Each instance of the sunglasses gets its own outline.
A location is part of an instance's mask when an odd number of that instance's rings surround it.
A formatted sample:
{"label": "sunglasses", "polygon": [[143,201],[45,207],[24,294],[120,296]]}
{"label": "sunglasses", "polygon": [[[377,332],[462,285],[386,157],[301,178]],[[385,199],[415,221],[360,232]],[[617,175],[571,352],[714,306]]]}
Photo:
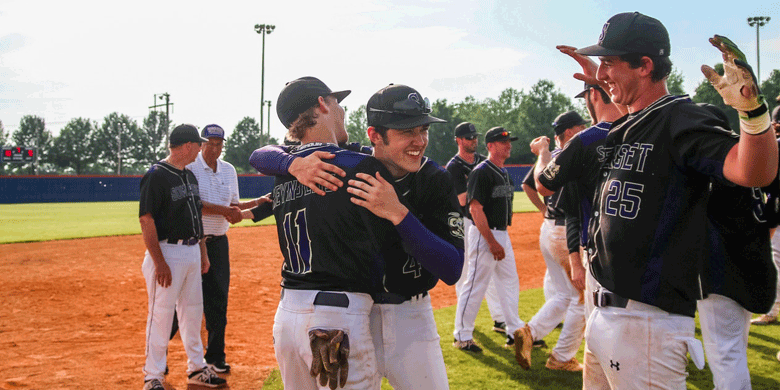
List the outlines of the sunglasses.
{"label": "sunglasses", "polygon": [[466,140],[474,140],[478,138],[478,135],[474,134],[475,135],[469,135],[461,137],[462,138]]}
{"label": "sunglasses", "polygon": [[393,103],[392,110],[383,110],[369,107],[367,111],[374,112],[378,112],[396,114],[401,114],[411,116],[427,115],[432,112],[430,100],[427,98],[422,98],[416,93],[412,93],[408,95],[407,99]]}

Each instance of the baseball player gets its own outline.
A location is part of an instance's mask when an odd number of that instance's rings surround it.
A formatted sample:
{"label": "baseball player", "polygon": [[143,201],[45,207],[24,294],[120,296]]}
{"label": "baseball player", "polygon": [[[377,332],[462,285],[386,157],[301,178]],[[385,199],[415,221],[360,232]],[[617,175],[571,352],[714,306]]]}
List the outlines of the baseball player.
{"label": "baseball player", "polygon": [[577,50],[579,54],[599,57],[598,79],[608,88],[614,103],[627,106],[629,114],[613,123],[605,143],[606,162],[602,167],[590,225],[591,242],[588,252],[592,272],[602,287],[594,295],[596,308],[588,320],[586,337],[594,367],[600,365],[602,375],[585,375],[584,386],[598,388],[628,388],[639,384],[684,389],[688,351],[699,368],[703,367],[701,344],[694,338],[696,301],[701,298],[700,271],[705,255],[701,249],[706,245],[706,193],[711,177],[747,187],[767,186],[777,175],[777,159],[759,159],[754,156],[777,156],[777,144],[769,128],[769,112],[742,54],[727,38],[716,36],[709,41],[723,53],[725,78],[705,65],[702,70],[727,103],[739,111],[741,135],[737,140],[733,133],[722,128],[714,114],[692,103],[689,98],[668,95],[665,80],[671,70],[669,37],[665,28],[658,20],[636,12],[617,14],[608,20],[596,45]]}
{"label": "baseball player", "polygon": [[454,346],[461,349],[469,349],[476,345],[473,339],[474,322],[490,278],[496,279],[500,304],[506,321],[507,347],[514,346],[516,355],[519,356],[518,334],[525,325],[518,315],[519,284],[512,245],[506,230],[511,223],[514,186],[504,166],[504,161],[509,157],[512,147],[510,143],[518,138],[511,137],[509,132],[500,127],[493,127],[486,133],[485,140],[489,153],[488,159],[475,167],[468,179],[468,193],[469,215],[474,222],[476,229],[471,229],[467,238],[469,251],[467,269],[467,277],[458,300],[454,330]]}
{"label": "baseball player", "polygon": [[[416,91],[406,86],[391,85],[374,95],[367,106],[375,111],[369,111],[369,124],[388,123],[402,128],[398,130],[391,129],[369,130],[372,141],[378,142],[375,154],[391,171],[397,186],[403,188],[404,197],[400,203],[393,186],[380,176],[359,174],[350,183],[349,192],[356,196],[352,201],[384,219],[392,221],[399,236],[395,240],[392,234],[374,235],[390,243],[382,253],[384,264],[379,276],[381,291],[377,290],[372,293],[371,330],[379,364],[374,366],[376,389],[382,376],[386,376],[396,389],[409,388],[421,385],[426,388],[447,388],[446,372],[427,290],[433,286],[440,276],[447,284],[454,284],[460,275],[462,263],[460,216],[452,187],[444,171],[421,157],[427,143],[427,129],[429,124],[443,121],[428,115],[430,109]],[[251,164],[263,172],[260,162],[275,166],[268,157],[262,155],[267,147],[252,153]],[[412,206],[427,210],[419,213],[410,213]],[[421,221],[427,226],[436,226],[432,232],[422,225]],[[338,168],[338,176],[344,176],[344,171]],[[440,202],[446,196],[450,198],[450,202]],[[346,133],[337,141],[346,141]],[[421,148],[421,153],[412,153]]]}
{"label": "baseball player", "polygon": [[[776,298],[774,303],[770,310],[756,318],[751,320],[751,324],[756,325],[761,325],[778,324],[778,316],[780,313],[780,278],[778,278],[778,283],[775,289]],[[771,239],[771,244],[775,266],[780,272],[780,234],[775,230]],[[776,137],[780,138],[780,104],[772,110],[772,121],[771,125]]]}
{"label": "baseball player", "polygon": [[[703,292],[709,296],[697,302],[704,346],[716,389],[751,389],[747,358],[747,346],[751,312],[764,312],[773,304],[777,273],[771,258],[770,241],[770,229],[777,224],[777,212],[773,205],[780,193],[780,181],[775,180],[769,188],[746,188],[713,181],[707,208],[707,218],[709,250],[702,274]],[[730,129],[727,116],[716,106],[699,103],[712,112],[722,121],[722,127]],[[764,200],[769,200],[769,208]]]}
{"label": "baseball player", "polygon": [[[545,219],[541,227],[540,238],[540,246],[555,293],[550,297],[526,326],[527,330],[522,333],[523,337],[532,336],[521,343],[525,349],[530,349],[534,340],[541,340],[565,318],[564,325],[557,343],[546,363],[547,369],[570,371],[582,371],[582,367],[575,357],[582,340],[585,325],[584,306],[580,299],[580,291],[571,284],[570,277],[566,228],[566,214],[557,206],[562,190],[545,198],[546,206]],[[586,127],[587,122],[576,111],[568,111],[558,116],[553,123],[557,145],[564,145],[573,137]],[[535,183],[532,169],[524,181],[530,185]],[[561,150],[558,146],[551,155],[556,156]],[[530,352],[520,356],[530,356]],[[530,362],[524,363],[530,366]]]}
{"label": "baseball player", "polygon": [[[454,133],[459,152],[445,165],[452,178],[461,208],[461,214],[466,216],[467,186],[468,176],[476,165],[485,160],[484,156],[476,152],[479,134],[473,124],[468,122],[462,122],[455,127]],[[505,333],[506,324],[500,306],[495,285],[492,278],[485,293],[489,311],[494,322],[493,330],[500,333]],[[468,217],[464,217],[464,235],[468,235],[468,230],[473,227],[473,222]],[[464,271],[456,286],[456,295],[459,295],[466,276]],[[469,252],[464,248],[465,253]]]}
{"label": "baseball player", "polygon": [[[368,135],[374,146],[372,154],[390,170],[394,179],[393,185],[361,175],[361,180],[351,180],[348,191],[364,199],[355,201],[383,218],[390,219],[397,227],[403,241],[390,250],[383,253],[385,264],[382,285],[372,296],[374,303],[370,319],[372,336],[378,360],[378,378],[385,376],[395,389],[425,388],[448,389],[446,373],[428,291],[440,278],[448,284],[455,284],[462,268],[462,225],[454,190],[446,171],[423,155],[427,144],[428,125],[443,121],[429,115],[430,108],[418,92],[408,86],[391,84],[373,95],[367,105]],[[305,163],[305,158],[288,159],[277,147],[266,146],[253,153],[252,164],[265,174],[279,174],[285,170],[292,172],[296,163]],[[343,172],[319,161],[309,169],[296,170],[301,182],[313,182],[321,174],[343,176]],[[400,200],[408,211],[401,223],[393,217],[397,199],[396,192],[402,195]],[[423,225],[415,228],[410,223],[419,220]]]}
{"label": "baseball player", "polygon": [[203,275],[203,302],[205,322],[208,335],[208,342],[205,357],[207,364],[217,373],[230,373],[230,365],[225,362],[225,329],[227,322],[227,312],[230,277],[229,248],[228,238],[226,234],[231,223],[238,223],[243,219],[241,211],[257,206],[260,200],[256,199],[245,202],[240,202],[237,175],[233,165],[219,158],[222,152],[224,137],[224,130],[216,124],[210,124],[203,128],[201,135],[206,141],[196,159],[186,167],[197,177],[203,208],[204,239],[210,264],[209,271]]}
{"label": "baseball player", "polygon": [[142,179],[140,185],[139,218],[146,251],[142,268],[148,292],[148,312],[146,334],[146,353],[144,390],[163,390],[167,348],[175,309],[180,320],[181,335],[188,358],[188,383],[214,388],[224,386],[227,382],[216,375],[204,361],[200,330],[203,307],[201,275],[209,270],[209,262],[204,242],[200,199],[197,180],[191,171],[184,168],[197,157],[201,144],[206,141],[199,136],[198,131],[194,126],[185,124],[175,127],[169,137],[169,157],[151,166]]}

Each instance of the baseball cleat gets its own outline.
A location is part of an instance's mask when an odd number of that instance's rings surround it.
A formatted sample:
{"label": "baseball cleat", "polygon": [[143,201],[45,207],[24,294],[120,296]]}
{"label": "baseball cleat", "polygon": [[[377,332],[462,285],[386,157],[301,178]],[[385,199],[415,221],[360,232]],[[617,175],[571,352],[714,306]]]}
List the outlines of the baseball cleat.
{"label": "baseball cleat", "polygon": [[471,338],[470,340],[462,341],[454,340],[453,346],[461,350],[469,352],[480,353],[482,352],[482,348],[480,348]]}
{"label": "baseball cleat", "polygon": [[498,333],[502,333],[505,334],[506,332],[506,323],[504,322],[494,321],[494,324],[492,330]]}
{"label": "baseball cleat", "polygon": [[544,340],[537,340],[532,343],[532,344],[534,348],[549,348]]}
{"label": "baseball cleat", "polygon": [[212,371],[210,367],[207,366],[202,369],[194,372],[189,375],[188,380],[188,384],[193,384],[207,387],[212,388],[217,388],[222,387],[226,385],[226,380],[219,377],[216,373]]}
{"label": "baseball cleat", "polygon": [[165,389],[162,383],[159,379],[152,379],[144,382],[144,385],[143,390],[165,390]]}
{"label": "baseball cleat", "polygon": [[765,314],[751,320],[751,324],[754,325],[764,325],[777,324],[778,322],[778,317]]}
{"label": "baseball cleat", "polygon": [[551,370],[555,370],[568,371],[576,372],[583,371],[584,366],[578,362],[576,358],[573,358],[568,361],[564,362],[559,361],[550,355],[545,365],[545,367]]}
{"label": "baseball cleat", "polygon": [[531,365],[531,351],[533,347],[533,339],[529,325],[527,323],[523,328],[519,329],[514,332],[515,345],[515,354],[516,360],[521,367],[526,370],[529,370]]}
{"label": "baseball cleat", "polygon": [[207,364],[214,372],[219,373],[230,373],[231,367],[231,366],[224,361],[220,361],[212,363],[207,363]]}
{"label": "baseball cleat", "polygon": [[511,336],[507,336],[506,338],[506,342],[504,346],[506,348],[513,348],[515,343],[513,338]]}

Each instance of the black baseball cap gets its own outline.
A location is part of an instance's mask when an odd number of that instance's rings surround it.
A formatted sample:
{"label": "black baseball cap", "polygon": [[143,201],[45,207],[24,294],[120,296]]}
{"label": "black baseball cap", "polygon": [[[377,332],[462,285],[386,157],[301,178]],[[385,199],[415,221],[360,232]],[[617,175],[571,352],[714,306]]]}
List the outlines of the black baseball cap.
{"label": "black baseball cap", "polygon": [[334,92],[325,84],[320,80],[314,77],[307,76],[286,83],[277,100],[277,114],[286,129],[304,112],[318,103],[318,98],[333,95],[339,103],[352,92],[350,90],[346,90]]}
{"label": "black baseball cap", "polygon": [[598,85],[590,84],[586,82],[585,81],[583,91],[582,91],[575,96],[575,98],[584,98],[586,94],[589,90],[590,88],[594,88],[603,91],[603,89]]}
{"label": "black baseball cap", "polygon": [[396,129],[405,129],[435,123],[446,123],[447,121],[430,115],[432,110],[428,99],[423,97],[418,91],[405,85],[397,84],[389,84],[371,96],[366,106],[368,126],[378,126]]}
{"label": "black baseball cap", "polygon": [[172,131],[169,136],[169,145],[176,146],[191,142],[201,144],[208,141],[208,140],[200,137],[198,129],[194,125],[188,124],[182,124],[175,127]]}
{"label": "black baseball cap", "polygon": [[575,126],[589,123],[582,118],[580,114],[575,111],[568,111],[557,116],[552,124],[552,125],[556,135],[559,135],[563,133],[568,129]]}
{"label": "black baseball cap", "polygon": [[455,137],[461,137],[474,136],[478,135],[475,127],[472,123],[468,122],[462,122],[456,126],[454,131]]}
{"label": "black baseball cap", "polygon": [[653,56],[670,56],[670,42],[668,32],[662,23],[656,19],[637,12],[632,13],[622,13],[612,16],[604,25],[597,44],[576,50],[576,53],[588,56],[617,56],[625,54],[641,54]]}
{"label": "black baseball cap", "polygon": [[224,139],[224,130],[219,125],[213,124],[209,124],[202,129],[201,136],[206,139],[213,138],[220,138]]}
{"label": "black baseball cap", "polygon": [[485,143],[510,140],[508,141],[515,141],[519,139],[518,137],[511,137],[510,133],[502,127],[493,127],[486,132],[485,137]]}

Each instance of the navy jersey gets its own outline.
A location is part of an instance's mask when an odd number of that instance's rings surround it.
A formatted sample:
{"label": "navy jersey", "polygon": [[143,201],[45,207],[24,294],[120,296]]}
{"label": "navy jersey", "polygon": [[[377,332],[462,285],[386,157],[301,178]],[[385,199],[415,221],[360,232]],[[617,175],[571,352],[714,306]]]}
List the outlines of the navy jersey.
{"label": "navy jersey", "polygon": [[774,205],[766,203],[767,197],[764,191],[777,193],[777,186],[772,189],[750,188],[725,185],[714,181],[707,209],[707,220],[709,247],[708,256],[705,262],[702,280],[704,293],[714,293],[731,298],[747,310],[756,313],[766,313],[775,301],[777,271],[773,262],[769,229],[777,223],[766,216],[766,208]]}
{"label": "navy jersey", "polygon": [[[469,163],[463,159],[458,155],[456,155],[445,165],[452,178],[456,195],[457,195],[467,192],[467,187],[468,177],[474,168],[481,162],[486,160],[486,157],[478,153],[475,153],[474,163]],[[461,214],[465,216],[467,215],[468,204],[461,208]]]}
{"label": "navy jersey", "polygon": [[559,191],[566,183],[573,182],[568,187],[575,193],[579,193],[581,197],[576,199],[569,198],[567,202],[574,202],[580,210],[579,218],[581,226],[580,233],[580,242],[582,246],[587,246],[587,227],[599,172],[605,158],[604,149],[604,142],[611,126],[611,122],[601,122],[577,134],[565,144],[560,153],[554,157],[544,169],[539,178],[540,183],[552,191]]}
{"label": "navy jersey", "polygon": [[486,216],[488,224],[491,229],[504,230],[511,225],[512,215],[512,209],[514,193],[514,185],[505,168],[500,168],[489,160],[486,160],[475,167],[468,179],[468,199],[467,204],[470,204],[472,200],[476,200],[483,206],[483,210]]}
{"label": "navy jersey", "polygon": [[[416,172],[411,172],[400,178],[396,179],[394,185],[401,201],[420,222],[434,234],[461,250],[463,249],[463,228],[459,205],[452,182],[447,171],[430,159],[423,157],[421,168]],[[383,257],[386,261],[384,284],[385,291],[391,292],[407,296],[415,295],[429,290],[435,286],[439,279],[421,265],[410,253],[405,244],[399,241],[397,246],[384,253]]]}
{"label": "navy jersey", "polygon": [[639,112],[624,116],[613,124],[605,142],[606,161],[600,174],[590,231],[592,242],[588,250],[592,273],[601,285],[621,296],[655,306],[671,313],[694,316],[697,300],[702,297],[699,274],[705,254],[706,208],[710,177],[723,181],[723,164],[729,151],[738,141],[736,134],[719,126],[720,120],[707,110],[692,103],[686,96],[678,97],[666,95]]}
{"label": "navy jersey", "polygon": [[[556,190],[552,195],[543,197],[544,202],[546,207],[544,213],[544,219],[562,220],[565,219],[565,213],[559,206],[559,201],[562,192],[560,190]],[[535,190],[536,190],[536,183],[534,179],[534,174],[535,166],[532,166],[522,182]],[[552,153],[553,158],[562,151],[557,147]]]}
{"label": "navy jersey", "polygon": [[[276,220],[280,248],[285,260],[282,269],[283,287],[293,289],[344,291],[370,293],[376,290],[381,278],[383,244],[393,244],[386,237],[397,236],[391,223],[375,215],[366,209],[351,202],[352,195],[347,192],[347,186],[343,186],[334,192],[329,191],[323,196],[315,194],[307,187],[301,184],[292,176],[276,176],[273,192],[273,209]],[[291,153],[296,156],[304,157],[316,151],[326,151],[336,155],[328,162],[338,166],[346,172],[345,181],[355,178],[356,173],[365,173],[373,176],[378,170],[386,178],[390,177],[385,167],[373,157],[341,149],[333,144],[312,143],[291,149]]]}
{"label": "navy jersey", "polygon": [[158,241],[169,240],[180,240],[194,238],[199,239],[203,237],[202,216],[202,203],[200,198],[197,180],[193,173],[187,169],[180,170],[164,161],[160,161],[153,164],[142,178],[140,184],[139,217],[150,213],[155,222]]}

